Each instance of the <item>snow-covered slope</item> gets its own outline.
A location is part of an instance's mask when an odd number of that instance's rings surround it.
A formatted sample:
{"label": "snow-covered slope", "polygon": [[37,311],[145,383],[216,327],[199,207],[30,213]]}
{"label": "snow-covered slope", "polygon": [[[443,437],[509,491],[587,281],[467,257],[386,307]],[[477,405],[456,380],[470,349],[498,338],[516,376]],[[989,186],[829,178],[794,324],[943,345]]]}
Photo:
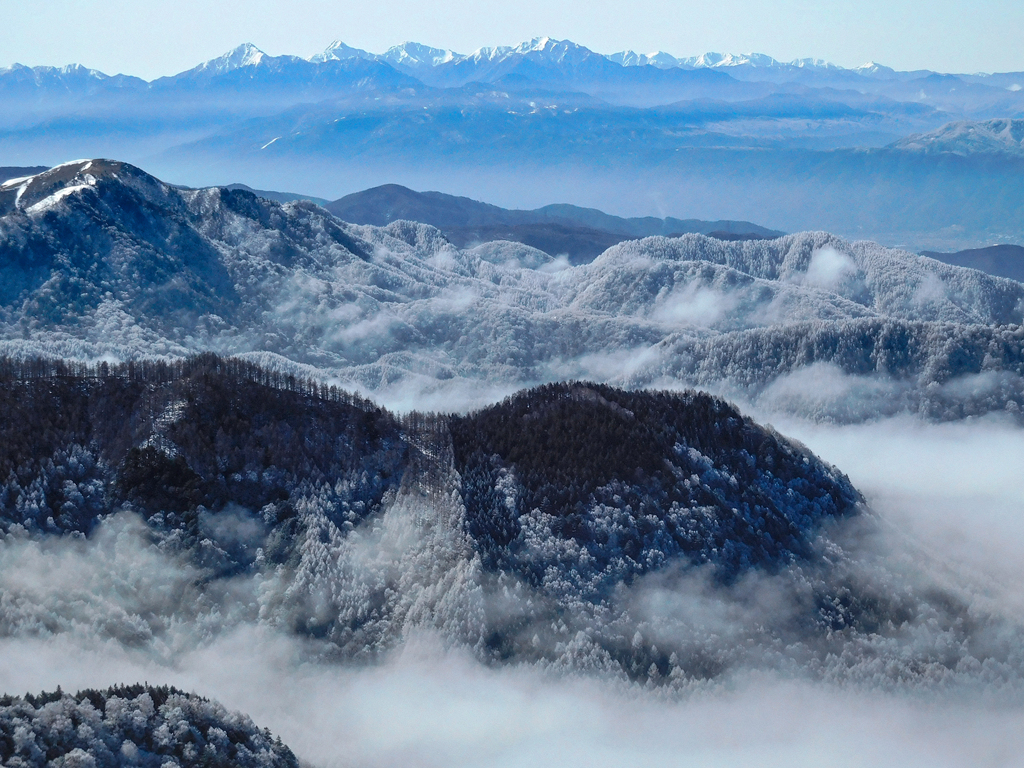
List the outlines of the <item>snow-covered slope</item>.
{"label": "snow-covered slope", "polygon": [[[74,357],[180,355],[207,349],[224,353],[280,356],[279,365],[309,364],[382,396],[476,389],[469,402],[482,403],[488,391],[573,376],[637,385],[711,383],[737,396],[756,398],[781,374],[817,364],[837,365],[845,374],[877,375],[911,393],[903,406],[921,410],[927,394],[965,376],[999,375],[1002,389],[979,405],[966,396],[967,412],[1006,407],[1020,400],[1020,325],[1024,311],[1024,285],[866,242],[850,243],[825,233],[804,233],[767,241],[726,242],[698,235],[623,242],[585,266],[570,267],[521,244],[499,242],[460,251],[433,227],[399,220],[384,227],[347,225],[311,202],[274,203],[236,189],[175,189],[126,164],[98,160],[70,163],[26,179],[9,180],[0,187],[0,321],[7,351],[47,349]],[[784,365],[727,354],[716,370],[706,359],[697,374],[678,345],[727,349],[756,332],[799,345],[810,325],[840,334],[834,345],[803,347],[800,358]],[[908,347],[886,361],[850,370],[843,357],[852,348],[874,361],[864,323],[898,330]],[[950,353],[964,338],[975,338],[970,354]]]}
{"label": "snow-covered slope", "polygon": [[1019,156],[1024,156],[1024,120],[1016,119],[997,119],[980,122],[966,121],[951,123],[933,132],[913,135],[894,143],[893,148],[906,151],[930,153],[950,153],[960,155],[983,154],[1005,154]]}
{"label": "snow-covered slope", "polygon": [[449,49],[439,49],[413,42],[407,42],[389,49],[379,58],[398,67],[413,71],[440,66],[461,57]]}
{"label": "snow-covered slope", "polygon": [[202,74],[211,75],[223,74],[238,69],[246,67],[258,67],[267,55],[251,43],[244,43],[224,55],[200,64],[190,72],[198,75]]}

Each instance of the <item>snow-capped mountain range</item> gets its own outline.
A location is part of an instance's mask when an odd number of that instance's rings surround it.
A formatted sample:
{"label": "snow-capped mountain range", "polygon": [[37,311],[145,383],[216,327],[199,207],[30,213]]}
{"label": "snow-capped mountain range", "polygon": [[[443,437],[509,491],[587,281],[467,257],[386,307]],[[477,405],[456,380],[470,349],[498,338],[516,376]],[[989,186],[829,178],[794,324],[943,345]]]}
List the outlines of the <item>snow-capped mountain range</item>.
{"label": "snow-capped mountain range", "polygon": [[[714,83],[726,98],[793,90],[792,86],[839,87],[936,105],[944,109],[958,101],[971,110],[970,94],[988,93],[990,102],[1000,90],[1006,95],[1016,94],[1024,84],[1024,78],[1011,73],[996,75],[942,75],[929,71],[899,72],[872,62],[850,70],[819,59],[799,59],[784,63],[764,54],[731,54],[707,53],[682,59],[662,51],[646,54],[627,51],[604,55],[570,41],[540,37],[516,46],[485,47],[466,55],[409,41],[376,55],[335,40],[324,52],[307,58],[289,55],[270,56],[249,42],[184,72],[150,82],[122,75],[114,77],[78,66],[28,68],[17,64],[0,70],[0,95],[25,96],[33,87],[54,96],[54,91],[82,89],[83,84],[132,90],[163,89],[183,83],[218,78],[243,69],[255,77],[260,73],[287,74],[296,81],[322,77],[337,62],[379,62],[437,88],[459,87],[471,82],[492,83],[513,74],[540,82],[590,86],[585,92],[605,89],[606,96],[617,92],[607,89],[615,81],[656,85],[664,91],[660,98],[649,92],[642,98],[651,105],[673,99],[673,85],[682,82]],[[962,91],[951,103],[948,89],[940,96],[934,88],[936,78],[960,82]],[[725,79],[696,81],[692,78],[702,71],[728,74]],[[760,89],[738,87],[739,82],[764,84]],[[646,70],[662,70],[665,75],[639,74]]]}
{"label": "snow-capped mountain range", "polygon": [[[822,59],[802,58],[785,63],[763,53],[742,54],[710,52],[688,57],[677,57],[664,51],[641,53],[629,50],[608,54],[598,54],[569,40],[557,40],[547,37],[537,37],[516,46],[483,47],[469,54],[461,54],[448,49],[441,49],[415,42],[404,42],[378,54],[350,46],[340,40],[333,41],[324,52],[308,57],[311,62],[351,59],[380,60],[396,66],[417,69],[458,64],[464,62],[493,63],[528,57],[559,64],[577,64],[592,56],[601,56],[614,63],[627,67],[650,66],[662,69],[731,69],[735,68],[786,69],[848,71],[868,77],[890,78],[897,75],[896,70],[874,62],[848,69]],[[204,68],[230,66],[256,66],[264,53],[248,42],[222,56],[199,65]]]}
{"label": "snow-capped mountain range", "polygon": [[[820,59],[804,58],[784,63],[762,53],[736,54],[710,52],[681,59],[662,51],[645,54],[629,51],[602,55],[571,41],[541,37],[513,46],[484,47],[466,55],[442,49],[407,41],[378,55],[335,40],[324,52],[305,59],[294,56],[268,56],[250,42],[174,77],[223,74],[239,68],[272,69],[302,61],[317,65],[350,60],[382,62],[429,85],[446,88],[461,86],[471,82],[495,82],[511,74],[537,78],[537,67],[551,77],[556,71],[562,74],[561,81],[580,85],[580,79],[566,81],[565,73],[586,74],[591,82],[587,93],[594,93],[595,83],[621,76],[617,68],[697,71],[706,70],[728,74],[731,80],[788,85],[851,89],[916,101],[936,100],[924,86],[915,93],[902,84],[909,82],[926,86],[937,77],[964,81],[964,91],[970,91],[969,83],[984,89],[1002,90],[1016,93],[1024,84],[1024,73],[991,75],[945,75],[928,71],[900,72],[874,62],[848,69]],[[946,93],[939,103],[946,107],[950,95]],[[672,79],[655,80],[664,88]],[[717,83],[728,94],[727,80]],[[653,104],[658,102],[656,95],[647,97]],[[749,89],[738,93],[754,93]],[[673,92],[667,89],[664,98]],[[1001,83],[1008,78],[1014,82]]]}
{"label": "snow-capped mountain range", "polygon": [[[1024,195],[1015,153],[998,167],[967,138],[940,145],[967,160],[939,164],[899,141],[960,122],[978,123],[1024,116],[1024,78],[1011,73],[978,76],[896,71],[873,64],[850,70],[810,59],[784,63],[762,55],[600,54],[569,41],[540,38],[515,46],[483,48],[468,55],[409,42],[378,55],[337,42],[315,57],[271,56],[249,43],[184,72],[149,82],[122,75],[112,77],[79,66],[0,69],[0,142],[3,165],[51,165],[71,157],[114,156],[155,169],[166,178],[198,186],[240,181],[259,188],[291,188],[326,199],[386,183],[450,191],[523,209],[555,200],[633,214],[752,221],[780,231],[821,229],[935,250],[970,248],[1024,236],[1015,201]],[[962,205],[941,191],[962,188],[969,205]],[[549,191],[545,200],[528,199],[539,188]]]}

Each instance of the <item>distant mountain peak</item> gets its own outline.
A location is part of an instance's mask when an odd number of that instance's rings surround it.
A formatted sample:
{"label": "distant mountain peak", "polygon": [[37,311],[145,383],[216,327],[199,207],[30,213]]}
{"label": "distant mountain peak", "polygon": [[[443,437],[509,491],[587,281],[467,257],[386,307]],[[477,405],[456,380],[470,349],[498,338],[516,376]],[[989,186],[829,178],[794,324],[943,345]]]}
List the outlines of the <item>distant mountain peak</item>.
{"label": "distant mountain peak", "polygon": [[553,40],[548,36],[533,37],[530,41],[522,43],[515,50],[518,52],[543,51],[552,48],[562,41]]}
{"label": "distant mountain peak", "polygon": [[607,55],[606,58],[613,62],[625,67],[640,66],[652,66],[663,69],[679,68],[681,61],[674,56],[663,51],[659,51],[644,54],[629,50]]}
{"label": "distant mountain peak", "polygon": [[400,44],[389,49],[379,58],[396,65],[416,69],[426,67],[435,67],[465,57],[449,49],[441,49],[410,41]]}
{"label": "distant mountain peak", "polygon": [[515,49],[509,46],[498,46],[494,47],[488,46],[484,46],[466,56],[464,60],[477,62],[490,61],[497,61],[503,59]]}
{"label": "distant mountain peak", "polygon": [[309,61],[316,63],[323,63],[329,61],[335,61],[353,59],[365,59],[372,60],[378,58],[375,54],[370,53],[362,49],[352,47],[340,40],[335,40],[321,53],[310,57]]}
{"label": "distant mountain peak", "polygon": [[777,67],[781,64],[772,57],[765,54],[757,53],[739,54],[712,52],[708,52],[698,56],[679,60],[680,65],[689,68],[725,68],[743,66],[766,68]]}
{"label": "distant mountain peak", "polygon": [[80,64],[69,64],[58,68],[61,74],[69,75],[76,74],[85,74],[89,76],[104,76],[96,70],[88,68]]}
{"label": "distant mountain peak", "polygon": [[544,60],[560,64],[575,64],[596,57],[603,59],[607,58],[596,53],[584,46],[569,40],[558,40],[548,37],[539,37],[521,45],[514,51],[527,56],[536,56]]}
{"label": "distant mountain peak", "polygon": [[861,74],[886,74],[895,73],[895,70],[890,67],[883,65],[873,61],[870,61],[852,70]]}
{"label": "distant mountain peak", "polygon": [[264,52],[251,43],[244,43],[219,57],[206,61],[192,71],[213,74],[222,74],[246,67],[258,66],[267,56]]}
{"label": "distant mountain peak", "polygon": [[816,69],[831,69],[838,70],[843,68],[826,60],[817,58],[801,58],[789,62],[790,66],[801,68]]}
{"label": "distant mountain peak", "polygon": [[0,75],[15,73],[29,74],[29,76],[37,80],[42,76],[57,76],[63,78],[102,80],[110,79],[110,76],[98,70],[89,68],[79,64],[69,64],[58,67],[52,66],[37,66],[31,67],[19,63],[15,63],[7,67],[0,67]]}

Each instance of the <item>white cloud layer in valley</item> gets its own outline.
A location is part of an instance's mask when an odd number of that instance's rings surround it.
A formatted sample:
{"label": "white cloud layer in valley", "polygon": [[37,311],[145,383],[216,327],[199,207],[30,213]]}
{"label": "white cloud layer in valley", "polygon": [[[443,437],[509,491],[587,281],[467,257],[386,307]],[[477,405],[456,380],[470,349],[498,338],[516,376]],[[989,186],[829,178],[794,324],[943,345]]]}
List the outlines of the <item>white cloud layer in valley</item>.
{"label": "white cloud layer in valley", "polygon": [[915,768],[973,765],[1010,766],[1024,747],[1024,709],[961,696],[937,700],[753,676],[717,690],[670,700],[648,692],[624,690],[596,680],[555,680],[528,669],[490,670],[457,655],[443,654],[429,644],[408,646],[386,666],[362,670],[295,663],[290,644],[244,630],[181,660],[174,670],[56,643],[32,644],[4,642],[4,666],[19,664],[18,681],[38,685],[38,680],[100,686],[117,675],[175,684],[213,695],[230,708],[243,710],[281,736],[303,760],[318,766],[409,766],[465,768],[491,766],[635,766],[684,764],[706,766],[903,766]]}

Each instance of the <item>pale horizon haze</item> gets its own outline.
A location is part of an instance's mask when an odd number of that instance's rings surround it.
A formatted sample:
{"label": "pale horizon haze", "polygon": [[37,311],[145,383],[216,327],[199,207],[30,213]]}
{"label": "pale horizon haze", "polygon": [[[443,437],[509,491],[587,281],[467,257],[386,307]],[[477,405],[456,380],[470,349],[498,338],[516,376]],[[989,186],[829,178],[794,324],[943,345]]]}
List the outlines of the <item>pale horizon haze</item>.
{"label": "pale horizon haze", "polygon": [[817,57],[849,68],[873,61],[902,70],[926,69],[954,73],[1024,71],[1024,4],[1003,0],[984,0],[971,6],[951,0],[901,2],[839,0],[835,2],[723,0],[715,4],[637,0],[629,4],[600,0],[587,3],[524,0],[514,3],[485,3],[454,0],[445,3],[381,0],[374,4],[304,0],[286,3],[275,0],[180,0],[173,5],[125,0],[56,0],[44,6],[0,0],[4,23],[0,28],[0,66],[81,64],[110,74],[123,73],[150,79],[180,72],[249,41],[271,55],[313,55],[337,39],[375,53],[409,40],[466,54],[483,46],[514,45],[541,35],[571,40],[603,54],[629,49],[644,52],[663,50],[680,57],[708,52],[765,53],[783,61]]}

